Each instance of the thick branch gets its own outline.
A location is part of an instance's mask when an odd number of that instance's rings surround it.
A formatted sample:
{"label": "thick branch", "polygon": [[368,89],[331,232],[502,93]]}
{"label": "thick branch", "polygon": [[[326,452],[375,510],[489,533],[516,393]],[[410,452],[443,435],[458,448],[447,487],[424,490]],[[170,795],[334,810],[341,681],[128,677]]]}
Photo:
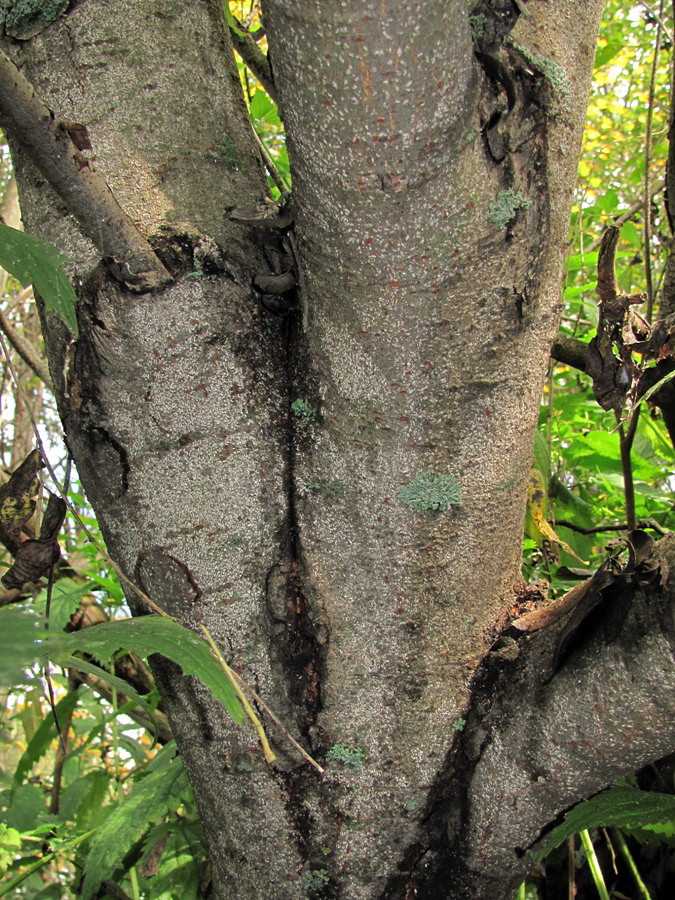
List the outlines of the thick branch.
{"label": "thick branch", "polygon": [[661,588],[658,582],[675,562],[675,538],[671,535],[663,539],[651,561],[657,584],[642,588],[637,578],[630,594],[622,594],[620,578],[580,630],[574,649],[551,678],[551,666],[561,634],[569,624],[568,617],[520,642],[521,655],[514,663],[497,662],[496,684],[492,684],[497,701],[487,714],[482,710],[470,718],[464,734],[464,750],[473,760],[468,795],[457,834],[456,850],[461,882],[473,885],[473,896],[503,896],[490,891],[490,884],[503,884],[504,872],[511,869],[515,886],[527,865],[522,852],[533,847],[560,813],[618,779],[675,750],[675,667],[673,659],[673,585]]}
{"label": "thick branch", "polygon": [[586,369],[587,344],[578,339],[560,333],[555,337],[551,350],[551,357],[556,361],[574,368],[585,373]]}
{"label": "thick branch", "polygon": [[5,53],[0,51],[0,124],[19,142],[54,189],[65,202],[83,230],[105,257],[115,278],[134,291],[149,291],[168,283],[171,277],[146,240],[119,206],[102,176],[92,168],[90,162],[76,146],[66,128],[58,122],[27,80]]}

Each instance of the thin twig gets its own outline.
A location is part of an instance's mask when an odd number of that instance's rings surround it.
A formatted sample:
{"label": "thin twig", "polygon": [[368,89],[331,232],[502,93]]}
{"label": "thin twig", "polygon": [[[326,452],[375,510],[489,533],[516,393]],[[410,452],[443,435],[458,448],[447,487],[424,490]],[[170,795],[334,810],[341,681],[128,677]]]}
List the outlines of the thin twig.
{"label": "thin twig", "polygon": [[278,97],[270,64],[267,56],[260,48],[254,39],[239,22],[235,22],[237,27],[228,26],[233,45],[241,59],[254,76],[260,83],[273,102],[278,106]]}
{"label": "thin twig", "polygon": [[220,665],[232,686],[242,707],[255,729],[266,761],[270,764],[276,760],[276,756],[270,746],[262,725],[236,681],[232,670],[224,659],[220,651],[205,625],[199,625],[201,630],[208,644],[212,654]]}
{"label": "thin twig", "polygon": [[[59,739],[56,750],[50,797],[49,812],[55,815],[59,813],[61,786],[64,767],[68,752],[68,737],[74,709],[71,707],[61,723],[57,722],[54,705],[53,692],[50,697],[50,703],[52,707],[52,713]],[[68,691],[75,691],[77,687],[71,671],[68,678]]]}
{"label": "thin twig", "polygon": [[0,309],[0,327],[5,334],[9,342],[26,364],[45,385],[50,390],[53,392],[53,387],[47,366],[40,359],[33,347],[15,327],[9,320],[5,312]]}
{"label": "thin twig", "polygon": [[324,774],[325,770],[314,760],[294,738],[278,718],[253,689],[233,670],[231,670],[233,676],[250,695],[266,714],[277,726],[281,730],[292,745],[320,774]]}
{"label": "thin twig", "polygon": [[647,295],[646,318],[649,323],[652,319],[654,295],[653,291],[651,257],[651,218],[650,214],[651,200],[650,178],[652,125],[655,91],[656,66],[658,62],[661,33],[661,19],[663,4],[663,0],[660,1],[650,78],[646,121],[645,128],[645,161],[643,230],[645,278]]}
{"label": "thin twig", "polygon": [[[619,226],[630,220],[645,207],[645,197],[643,196],[640,200],[636,202],[619,216],[611,220],[613,224]],[[651,189],[650,200],[663,192],[665,185],[665,180],[661,178]],[[598,249],[602,241],[602,235],[590,243],[584,250],[586,254],[590,253]]]}
{"label": "thin twig", "polygon": [[284,180],[280,173],[264,143],[254,128],[252,128],[253,135],[266,167],[270,176],[282,195],[288,193],[289,187]]}
{"label": "thin twig", "polygon": [[624,500],[626,516],[626,525],[629,532],[636,529],[635,494],[631,454],[632,445],[636,430],[640,411],[639,407],[634,409],[628,421],[627,428],[621,422],[618,427],[622,471],[624,486]]}

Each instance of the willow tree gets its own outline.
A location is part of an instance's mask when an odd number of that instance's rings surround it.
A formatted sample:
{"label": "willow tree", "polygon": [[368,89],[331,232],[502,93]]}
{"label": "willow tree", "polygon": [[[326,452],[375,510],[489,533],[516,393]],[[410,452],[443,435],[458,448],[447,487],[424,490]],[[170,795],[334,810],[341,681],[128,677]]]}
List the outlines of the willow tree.
{"label": "willow tree", "polygon": [[[264,163],[250,127],[221,5],[211,0],[85,0],[67,3],[8,3],[5,10],[0,109],[12,149],[26,228],[62,249],[78,293],[76,338],[53,310],[41,310],[51,372],[67,442],[112,554],[128,580],[187,627],[207,626],[224,656],[314,758],[332,763],[321,776],[270,723],[276,762],[266,763],[252,730],[236,728],[201,686],[158,658],[155,673],[201,811],[217,897],[297,897],[307,890],[340,897],[507,897],[527,869],[527,854],[561,811],[628,771],[675,748],[672,713],[674,678],[663,592],[643,589],[611,643],[599,633],[555,665],[560,633],[493,648],[519,594],[520,545],[538,404],[556,323],[562,257],[601,0],[368,3],[351,0],[267,0],[262,4],[270,61],[253,54],[284,120],[293,181],[290,200],[269,205]],[[130,587],[131,607],[148,612]]]}

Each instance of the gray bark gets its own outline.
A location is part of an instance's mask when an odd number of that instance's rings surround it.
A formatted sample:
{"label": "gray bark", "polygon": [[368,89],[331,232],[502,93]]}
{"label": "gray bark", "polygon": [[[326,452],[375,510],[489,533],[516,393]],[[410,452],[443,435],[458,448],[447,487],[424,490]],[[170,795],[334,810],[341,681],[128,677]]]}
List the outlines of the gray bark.
{"label": "gray bark", "polygon": [[[326,897],[507,896],[528,865],[522,854],[560,810],[673,743],[658,731],[633,753],[613,748],[595,775],[561,754],[570,779],[536,781],[559,703],[592,690],[614,650],[601,647],[588,663],[587,680],[563,674],[533,691],[544,658],[524,650],[524,673],[504,688],[509,716],[499,717],[471,680],[506,618],[517,580],[525,491],[540,392],[555,326],[561,262],[600,2],[536,4],[531,21],[518,20],[508,47],[493,37],[476,54],[469,19],[490,9],[440,1],[372,5],[334,0],[269,0],[264,5],[274,77],[284,115],[292,163],[296,244],[302,271],[298,312],[283,320],[263,308],[250,285],[268,269],[255,229],[230,221],[226,209],[258,202],[266,192],[216,3],[80,2],[25,43],[7,47],[56,117],[87,123],[99,168],[119,203],[173,275],[170,286],[138,298],[113,279],[18,144],[15,151],[27,227],[64,247],[81,288],[79,339],[70,346],[58,322],[45,322],[51,367],[67,438],[112,554],[132,581],[187,627],[208,626],[227,658],[319,760],[337,743],[366,753],[360,769],[332,763],[321,777],[271,728],[279,762],[266,767],[251,731],[235,728],[199,687],[159,660],[155,671],[204,822],[218,897],[303,897],[308,877],[327,877]],[[461,488],[461,503],[443,511],[410,509],[398,495],[417,473],[453,476]],[[467,736],[483,734],[468,765],[460,718],[469,720]],[[667,646],[661,641],[658,666],[668,669]],[[598,718],[597,753],[608,746]],[[526,735],[535,760],[517,750]]]}

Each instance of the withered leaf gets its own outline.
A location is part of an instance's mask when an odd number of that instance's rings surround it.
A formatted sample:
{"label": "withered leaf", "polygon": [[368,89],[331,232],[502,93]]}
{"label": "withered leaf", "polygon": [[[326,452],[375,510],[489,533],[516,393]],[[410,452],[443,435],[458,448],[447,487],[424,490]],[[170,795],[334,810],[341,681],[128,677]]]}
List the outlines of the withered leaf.
{"label": "withered leaf", "polygon": [[50,569],[60,558],[60,549],[55,540],[28,540],[19,544],[13,564],[0,580],[7,589],[21,589],[25,583],[36,581]]}
{"label": "withered leaf", "polygon": [[93,149],[89,135],[88,130],[86,125],[80,123],[62,120],[61,125],[68,134],[71,140],[77,149],[81,151]]}
{"label": "withered leaf", "polygon": [[10,552],[15,556],[20,542],[19,537],[23,528],[34,513],[35,507],[35,499],[39,486],[37,475],[43,464],[38,449],[32,451],[12,474],[7,482],[0,487],[0,539]]}
{"label": "withered leaf", "polygon": [[41,541],[56,540],[64,521],[67,509],[67,506],[64,500],[48,491],[49,497],[47,506],[42,520],[39,537]]}

